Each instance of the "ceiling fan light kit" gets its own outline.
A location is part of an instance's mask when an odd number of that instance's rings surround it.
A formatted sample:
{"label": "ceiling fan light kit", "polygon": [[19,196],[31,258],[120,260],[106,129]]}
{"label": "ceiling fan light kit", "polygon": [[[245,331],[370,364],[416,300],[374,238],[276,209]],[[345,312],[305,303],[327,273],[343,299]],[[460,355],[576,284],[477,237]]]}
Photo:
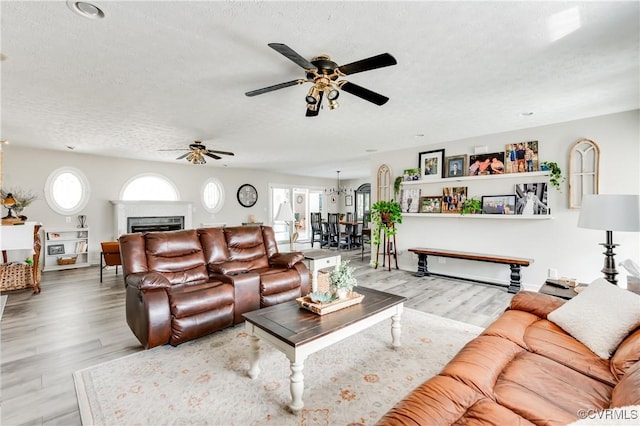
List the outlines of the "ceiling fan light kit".
{"label": "ceiling fan light kit", "polygon": [[299,79],[262,88],[245,93],[245,95],[251,97],[299,84],[308,83],[313,84],[305,98],[307,106],[306,116],[317,116],[322,106],[322,99],[325,95],[330,111],[339,107],[337,100],[341,90],[356,96],[380,106],[385,104],[389,98],[345,80],[337,80],[351,74],[398,64],[395,59],[389,52],[341,66],[332,61],[328,55],[319,55],[308,61],[288,46],[281,43],[270,43],[269,46],[305,70],[307,79]]}
{"label": "ceiling fan light kit", "polygon": [[202,141],[197,140],[189,145],[189,148],[183,149],[163,149],[158,151],[180,151],[187,150],[188,152],[176,158],[178,160],[185,159],[194,165],[206,164],[205,156],[218,160],[223,158],[216,154],[234,156],[234,153],[225,151],[211,150],[206,148]]}

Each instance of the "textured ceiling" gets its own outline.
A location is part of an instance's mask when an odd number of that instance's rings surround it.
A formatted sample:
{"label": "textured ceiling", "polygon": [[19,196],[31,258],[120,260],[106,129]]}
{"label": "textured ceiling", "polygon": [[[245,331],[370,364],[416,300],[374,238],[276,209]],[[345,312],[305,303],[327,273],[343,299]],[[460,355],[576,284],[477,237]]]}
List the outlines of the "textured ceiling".
{"label": "textured ceiling", "polygon": [[[102,20],[91,20],[73,13],[64,1],[1,1],[2,124],[0,137],[18,146],[65,150],[73,146],[75,152],[172,162],[180,152],[157,152],[161,149],[182,148],[195,139],[203,139],[209,148],[236,152],[236,157],[208,161],[206,167],[243,167],[330,178],[340,169],[343,179],[368,176],[368,150],[385,151],[577,119],[639,108],[640,23],[639,2],[272,2],[98,1],[107,16]],[[307,59],[325,52],[340,65],[389,51],[397,59],[398,65],[348,76],[348,80],[392,99],[380,107],[343,92],[338,110],[323,109],[317,118],[304,117],[307,86],[295,86],[250,98],[244,92],[303,77],[303,70],[267,46],[271,42],[285,43]],[[579,18],[580,27],[554,42],[550,24],[568,15]],[[521,117],[528,110],[535,115]]]}

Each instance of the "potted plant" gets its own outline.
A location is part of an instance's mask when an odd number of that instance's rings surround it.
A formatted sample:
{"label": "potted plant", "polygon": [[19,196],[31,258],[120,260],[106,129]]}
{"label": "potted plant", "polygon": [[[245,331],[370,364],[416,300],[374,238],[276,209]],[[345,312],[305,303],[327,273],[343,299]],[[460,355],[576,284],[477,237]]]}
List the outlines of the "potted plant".
{"label": "potted plant", "polygon": [[400,192],[401,184],[403,181],[403,177],[401,176],[399,176],[395,178],[394,183],[394,200],[397,200],[399,192]]}
{"label": "potted plant", "polygon": [[554,187],[560,192],[560,184],[567,179],[562,175],[562,170],[556,162],[545,161],[540,163],[541,170],[545,171],[549,171],[549,180],[550,184]]}
{"label": "potted plant", "polygon": [[373,245],[377,246],[381,243],[380,236],[382,231],[387,237],[397,234],[396,233],[395,223],[402,224],[402,214],[399,202],[391,200],[392,201],[378,201],[371,206],[371,221],[375,226],[373,237]]}
{"label": "potted plant", "polygon": [[340,267],[336,270],[332,270],[329,275],[330,288],[339,299],[345,299],[356,285],[357,287],[357,281],[354,276],[355,268],[348,266],[349,260],[341,261]]}
{"label": "potted plant", "polygon": [[473,214],[480,213],[482,210],[482,205],[480,200],[473,198],[466,198],[462,205],[461,213],[462,215],[467,214]]}

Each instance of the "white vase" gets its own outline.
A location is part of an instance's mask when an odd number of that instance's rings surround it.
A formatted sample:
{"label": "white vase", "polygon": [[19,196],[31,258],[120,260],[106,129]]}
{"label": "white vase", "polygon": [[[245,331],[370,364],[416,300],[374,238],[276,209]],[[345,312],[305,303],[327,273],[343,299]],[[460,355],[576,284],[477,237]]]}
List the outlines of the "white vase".
{"label": "white vase", "polygon": [[336,291],[336,295],[337,295],[339,299],[346,299],[349,293],[349,290],[345,288],[338,288]]}

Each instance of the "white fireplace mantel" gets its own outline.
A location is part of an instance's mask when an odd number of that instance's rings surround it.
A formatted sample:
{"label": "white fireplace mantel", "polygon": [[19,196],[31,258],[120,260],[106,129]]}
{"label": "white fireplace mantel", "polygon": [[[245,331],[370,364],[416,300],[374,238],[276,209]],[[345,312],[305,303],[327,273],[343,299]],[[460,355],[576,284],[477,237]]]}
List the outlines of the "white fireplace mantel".
{"label": "white fireplace mantel", "polygon": [[193,212],[192,202],[178,201],[143,201],[113,200],[111,202],[114,206],[114,227],[115,233],[114,238],[116,239],[121,235],[127,233],[127,218],[132,217],[171,216],[183,216],[185,229],[192,229],[192,210]]}

